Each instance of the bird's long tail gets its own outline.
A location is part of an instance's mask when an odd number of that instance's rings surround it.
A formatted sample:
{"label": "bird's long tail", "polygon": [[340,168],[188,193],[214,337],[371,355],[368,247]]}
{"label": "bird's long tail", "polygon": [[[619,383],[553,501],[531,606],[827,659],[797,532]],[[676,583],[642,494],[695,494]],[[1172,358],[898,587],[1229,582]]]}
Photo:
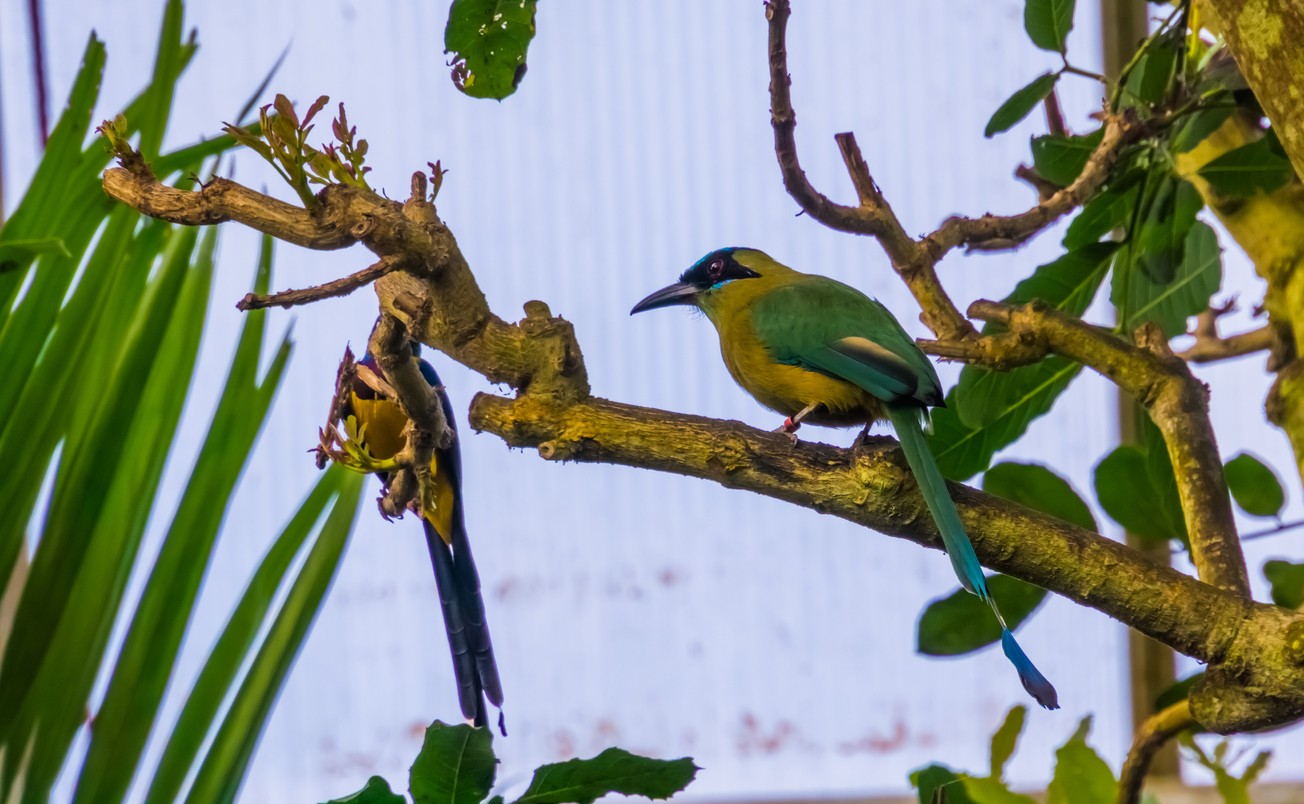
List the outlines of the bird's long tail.
{"label": "bird's long tail", "polygon": [[[458,689],[459,705],[464,717],[477,726],[484,726],[488,723],[484,697],[501,709],[503,697],[485,619],[483,602],[480,596],[478,578],[464,534],[461,541],[465,550],[458,550],[456,538],[453,547],[445,543],[431,523],[423,519],[423,526],[434,573]],[[499,728],[505,733],[503,718],[500,711]]]}
{"label": "bird's long tail", "polygon": [[887,410],[924,500],[936,523],[946,551],[963,588],[978,596],[990,606],[1002,629],[1002,647],[1006,656],[1015,667],[1026,690],[1046,709],[1058,709],[1056,689],[1034,665],[1018,644],[990,593],[980,564],[966,533],[943,477],[927,444],[921,423],[922,410],[914,406],[888,405]]}

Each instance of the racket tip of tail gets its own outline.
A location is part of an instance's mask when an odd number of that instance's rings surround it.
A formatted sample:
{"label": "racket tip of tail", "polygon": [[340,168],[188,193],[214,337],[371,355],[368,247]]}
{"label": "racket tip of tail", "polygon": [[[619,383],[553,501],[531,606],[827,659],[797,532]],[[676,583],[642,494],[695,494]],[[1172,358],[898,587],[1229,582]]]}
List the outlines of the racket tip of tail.
{"label": "racket tip of tail", "polygon": [[1026,691],[1045,709],[1050,710],[1059,709],[1057,690],[1051,683],[1036,667],[1018,644],[1010,630],[1002,629],[1002,647],[1006,656],[1015,667]]}

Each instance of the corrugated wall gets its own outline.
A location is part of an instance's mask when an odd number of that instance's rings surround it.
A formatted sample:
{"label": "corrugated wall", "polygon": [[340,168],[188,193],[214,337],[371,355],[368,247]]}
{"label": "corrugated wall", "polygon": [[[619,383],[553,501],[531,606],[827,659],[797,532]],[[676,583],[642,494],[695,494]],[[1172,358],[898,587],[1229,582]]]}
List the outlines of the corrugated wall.
{"label": "corrugated wall", "polygon": [[[764,18],[760,2],[545,2],[521,92],[501,104],[462,98],[449,83],[441,45],[446,2],[192,2],[187,15],[203,45],[179,96],[172,143],[188,141],[229,119],[285,46],[290,53],[272,88],[305,103],[323,92],[347,103],[350,119],[371,142],[372,183],[401,198],[411,172],[438,158],[449,171],[439,204],[498,314],[514,318],[525,300],[541,298],[577,326],[596,394],[632,402],[777,426],[727,378],[709,324],[675,309],[629,319],[629,306],[715,246],[752,244],[801,269],[831,274],[878,296],[918,335],[917,309],[872,241],[834,233],[801,216],[780,185],[769,128]],[[692,794],[715,798],[902,792],[909,770],[934,759],[962,768],[985,768],[988,736],[1011,705],[1028,702],[1003,657],[992,651],[952,662],[913,655],[914,622],[924,603],[956,586],[945,556],[798,508],[693,480],[621,468],[548,464],[484,434],[463,438],[469,513],[506,689],[510,738],[499,741],[502,783],[522,787],[533,765],[617,745],[660,756],[692,755],[703,768]],[[952,213],[1020,210],[1033,194],[1010,176],[1039,120],[989,142],[979,136],[989,114],[1010,92],[1056,62],[1021,37],[1022,2],[843,2],[797,3],[789,43],[802,162],[815,184],[838,199],[852,197],[832,135],[854,129],[877,179],[909,231],[924,232]],[[373,772],[402,783],[427,721],[458,716],[432,583],[416,523],[366,518],[261,745],[242,801],[311,801],[349,792]],[[240,489],[187,651],[189,680],[269,536],[314,479],[311,448],[344,342],[364,344],[376,307],[368,293],[271,316],[275,327],[293,326],[298,349],[268,432]],[[1011,776],[1028,787],[1045,783],[1056,745],[1094,712],[1093,742],[1117,767],[1129,742],[1123,628],[1094,612],[1056,598],[1021,632],[1023,643],[1060,689],[1062,712],[1033,712]],[[159,12],[157,2],[47,2],[51,86],[66,88],[90,26],[109,42],[106,113],[145,80]],[[1087,490],[1092,468],[1114,439],[1113,389],[1087,376],[1011,456],[1046,462]],[[1287,443],[1262,422],[1267,379],[1254,359],[1205,371],[1214,384],[1217,426],[1228,455],[1246,446],[1289,469]],[[9,197],[32,170],[25,19],[17,0],[0,2]],[[224,234],[213,321],[201,362],[200,396],[216,392],[254,261],[256,239],[232,226]],[[962,308],[976,296],[998,297],[1058,248],[1049,235],[1014,254],[948,257],[941,272]],[[321,254],[278,247],[276,287],[312,285],[369,262],[362,250]],[[1099,62],[1095,8],[1082,7],[1070,50],[1084,67]],[[438,365],[460,410],[487,383],[444,360]],[[1097,106],[1095,86],[1068,81],[1062,100],[1078,125]],[[1300,734],[1284,739],[1269,775],[1280,779],[1303,772]],[[290,195],[262,165],[241,156],[234,177]],[[1249,270],[1229,253],[1232,283],[1250,305],[1260,296]],[[1301,553],[1297,535],[1255,543],[1250,564],[1283,549]],[[211,402],[188,411],[189,450],[196,448]],[[802,436],[847,444],[852,432],[808,430]]]}

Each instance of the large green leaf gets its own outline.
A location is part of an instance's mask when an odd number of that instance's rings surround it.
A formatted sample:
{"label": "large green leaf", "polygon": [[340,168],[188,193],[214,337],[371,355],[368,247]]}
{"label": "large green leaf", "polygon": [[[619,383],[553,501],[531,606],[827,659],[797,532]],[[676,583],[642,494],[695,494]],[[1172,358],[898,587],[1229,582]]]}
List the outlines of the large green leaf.
{"label": "large green leaf", "polygon": [[1196,216],[1203,207],[1203,201],[1197,190],[1189,181],[1170,175],[1159,181],[1138,231],[1132,233],[1134,260],[1145,276],[1157,285],[1165,285],[1173,281],[1184,255],[1186,238],[1196,220]]}
{"label": "large green leaf", "polygon": [[469,96],[501,100],[514,92],[525,74],[527,49],[535,33],[535,19],[537,0],[453,0],[445,33],[445,52],[453,56],[453,81],[460,90]]}
{"label": "large green leaf", "polygon": [[1070,185],[1080,175],[1091,155],[1099,145],[1103,137],[1103,128],[1086,135],[1048,135],[1033,137],[1031,144],[1035,170],[1041,177],[1062,187]]}
{"label": "large green leaf", "polygon": [[1041,49],[1061,53],[1065,52],[1067,35],[1072,30],[1075,0],[1025,0],[1024,23],[1026,32],[1034,45]]}
{"label": "large green leaf", "polygon": [[354,793],[340,798],[332,799],[324,804],[406,804],[407,800],[403,795],[393,792],[388,782],[380,776],[371,776],[361,790]]}
{"label": "large green leaf", "polygon": [[[1118,246],[1113,243],[1093,243],[1079,250],[1067,253],[1054,261],[1039,267],[1029,278],[1019,283],[1005,300],[1006,304],[1017,305],[1039,300],[1072,315],[1081,315],[1094,297],[1108,269],[1109,259]],[[963,424],[972,429],[982,429],[1007,416],[1011,410],[1037,405],[1039,400],[1029,395],[1044,378],[1043,366],[1059,359],[1052,358],[1045,362],[1004,372],[975,367],[965,367],[955,391],[955,410]],[[984,327],[985,334],[996,331],[992,326]]]}
{"label": "large green leaf", "polygon": [[919,804],[978,804],[967,795],[961,776],[946,766],[935,763],[910,773],[910,781],[917,790]]}
{"label": "large green leaf", "polygon": [[1085,741],[1091,725],[1091,716],[1082,719],[1078,729],[1068,742],[1056,751],[1056,764],[1053,778],[1047,790],[1047,804],[1097,804],[1116,800],[1118,783],[1108,765]]}
{"label": "large green leaf", "polygon": [[1236,198],[1247,197],[1259,193],[1271,192],[1285,185],[1294,175],[1291,163],[1284,155],[1274,137],[1264,136],[1258,140],[1239,147],[1220,156],[1200,168],[1198,172],[1213,188],[1220,195]]}
{"label": "large green leaf", "polygon": [[1066,480],[1043,465],[1008,462],[1004,462],[993,466],[984,474],[983,489],[988,492],[1094,532],[1098,527],[1090,508]]}
{"label": "large green leaf", "polygon": [[665,799],[684,789],[694,779],[698,769],[690,759],[660,760],[635,755],[618,748],[609,748],[590,759],[574,759],[537,768],[529,786],[515,804],[590,804],[600,797],[614,793],[630,796],[636,795],[652,799]]}
{"label": "large green leaf", "polygon": [[1088,203],[1069,225],[1062,243],[1065,248],[1071,251],[1093,244],[1112,231],[1124,226],[1131,218],[1134,206],[1137,202],[1138,187],[1134,184],[1122,189],[1109,189],[1099,194]]}
{"label": "large green leaf", "polygon": [[1001,726],[992,736],[990,752],[990,776],[998,780],[1002,778],[1006,764],[1014,752],[1019,737],[1023,729],[1028,707],[1020,705],[1011,708]]}
{"label": "large green leaf", "polygon": [[1280,480],[1272,469],[1255,456],[1244,451],[1225,464],[1226,481],[1233,498],[1245,512],[1255,516],[1268,517],[1279,516],[1285,504],[1285,494]]}
{"label": "large green leaf", "polygon": [[[333,465],[323,477],[321,483],[330,485],[335,494],[334,503],[303,565],[285,597],[253,659],[210,745],[188,794],[189,801],[223,804],[234,801],[246,774],[250,760],[272,708],[340,564],[359,506],[364,476]],[[260,598],[274,590],[255,589],[251,587],[245,594]]]}
{"label": "large green leaf", "polygon": [[1129,261],[1136,248],[1130,246],[1120,251],[1116,259],[1110,299],[1120,311],[1120,327],[1128,332],[1147,321],[1154,321],[1167,336],[1172,337],[1185,331],[1187,319],[1206,309],[1210,298],[1220,285],[1222,276],[1221,253],[1214,230],[1197,220],[1186,235],[1182,260],[1170,282],[1157,283]]}
{"label": "large green leaf", "polygon": [[[969,366],[962,371],[960,381],[947,397],[947,407],[933,410],[930,445],[944,476],[961,481],[986,468],[994,454],[1020,437],[1033,419],[1045,414],[1081,369],[1080,365],[1054,355],[1032,365],[1001,373]],[[1093,243],[1038,268],[1029,278],[1019,283],[1004,302],[1018,305],[1037,299],[1072,315],[1080,315],[1091,303],[1108,269],[1109,258],[1119,246],[1113,243]],[[995,331],[989,325],[984,332]]]}
{"label": "large green leaf", "polygon": [[[197,347],[204,307],[188,297],[187,312],[197,309],[198,325],[174,344],[165,341],[182,288],[206,301],[207,284],[188,283],[190,257],[196,238],[195,230],[180,230],[158,276],[150,284],[111,382],[96,386],[98,407],[81,429],[76,421],[62,452],[43,529],[19,605],[0,677],[0,743],[24,745],[36,722],[42,722],[42,737],[33,760],[39,773],[48,771],[50,740],[61,740],[68,724],[63,719],[85,705],[71,699],[65,662],[70,661],[79,669],[89,664],[84,658],[57,660],[56,644],[77,653],[65,628],[77,628],[87,639],[104,626],[96,597],[117,580],[119,550],[130,549],[143,527],[149,507],[137,505],[137,493],[150,494],[164,458],[146,451],[155,443],[156,426],[179,415],[180,403],[166,404],[155,421],[141,412],[145,401],[185,399],[161,377],[143,398],[156,363],[178,368],[194,358],[185,352]],[[105,563],[87,566],[88,555]],[[128,484],[134,480],[145,485],[139,490]],[[74,598],[89,608],[73,607]]]}
{"label": "large green leaf", "polygon": [[448,725],[436,720],[426,731],[421,750],[411,768],[409,790],[416,804],[478,804],[486,798],[493,785],[498,761],[492,751],[492,732],[486,728],[474,728],[466,724]]}
{"label": "large green leaf", "polygon": [[951,480],[963,481],[986,468],[995,454],[1022,436],[1031,422],[1049,411],[1057,399],[1082,369],[1080,365],[1063,358],[1052,356],[1032,365],[1015,369],[1007,374],[1010,390],[1002,394],[1010,403],[983,416],[985,424],[977,429],[967,426],[956,411],[958,405],[955,388],[947,396],[947,407],[931,411],[932,430],[929,436],[930,445],[942,473]]}
{"label": "large green leaf", "polygon": [[[1095,487],[1098,500],[1108,515],[1127,530],[1153,543],[1162,543],[1171,540],[1185,540],[1186,530],[1175,488],[1170,489],[1159,469],[1161,460],[1151,461],[1149,451],[1133,444],[1125,444],[1117,448],[1099,463],[1095,470]],[[1165,463],[1168,459],[1165,451],[1162,456]]]}
{"label": "large green leaf", "polygon": [[[958,589],[948,596],[929,603],[917,624],[917,651],[923,655],[940,656],[963,655],[1001,640],[1002,631],[987,603],[963,589]],[[1045,599],[1047,590],[1005,575],[989,575],[987,581],[989,589],[1011,629],[1017,628]]]}
{"label": "large green leaf", "polygon": [[1304,607],[1304,563],[1291,562],[1282,560],[1271,560],[1264,563],[1263,572],[1271,587],[1272,600],[1276,605],[1295,610]]}
{"label": "large green leaf", "polygon": [[1124,105],[1133,106],[1140,104],[1155,105],[1163,100],[1174,77],[1178,53],[1185,44],[1185,39],[1175,27],[1173,30],[1155,40],[1138,60],[1127,77],[1124,87]]}
{"label": "large green leaf", "polygon": [[1008,130],[1027,116],[1053,90],[1059,75],[1052,73],[1045,73],[1015,92],[993,113],[984,130],[984,137],[990,138],[996,134]]}
{"label": "large green leaf", "polygon": [[[256,374],[264,340],[265,310],[248,313],[229,375],[206,439],[134,615],[116,662],[104,701],[94,718],[97,725],[79,777],[75,799],[89,801],[123,798],[132,779],[176,661],[183,634],[193,611],[200,583],[207,571],[224,511],[214,515],[214,501],[229,501],[264,421],[291,351],[288,339],[282,341],[261,384]],[[271,240],[265,239],[255,292],[267,292],[271,266]]]}
{"label": "large green leaf", "polygon": [[[331,469],[320,479],[263,558],[217,640],[189,694],[155,770],[145,800],[162,803],[175,801],[216,719],[227,694],[238,675],[296,558],[326,509],[333,504],[330,521],[351,520],[361,486],[348,483],[350,473]],[[225,761],[220,761],[210,748],[210,758],[234,771],[238,762],[239,736],[229,730],[220,752]],[[331,552],[339,545],[342,521],[323,528],[312,551],[317,554],[319,545]],[[304,589],[293,609],[282,608],[282,614],[297,609],[300,617],[307,614],[302,596],[313,590]],[[216,763],[209,771],[208,784],[221,788],[221,780],[213,776],[221,770]],[[252,698],[261,692],[252,686],[246,694],[246,707],[260,703]],[[319,575],[326,569],[319,554],[312,575]],[[313,578],[306,563],[300,574],[300,581]],[[274,681],[265,672],[277,669],[264,667],[263,682]],[[287,650],[293,647],[281,640],[280,645]],[[288,621],[281,629],[296,625]],[[237,725],[227,716],[233,730]]]}

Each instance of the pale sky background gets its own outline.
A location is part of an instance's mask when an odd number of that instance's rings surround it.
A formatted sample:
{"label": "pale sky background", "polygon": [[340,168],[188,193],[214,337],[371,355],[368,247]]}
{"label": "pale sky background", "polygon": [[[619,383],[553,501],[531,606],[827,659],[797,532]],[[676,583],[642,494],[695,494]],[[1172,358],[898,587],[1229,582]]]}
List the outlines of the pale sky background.
{"label": "pale sky background", "polygon": [[[486,381],[434,355],[461,418],[469,520],[503,677],[511,737],[495,741],[505,792],[521,791],[533,766],[615,746],[663,757],[693,756],[702,769],[688,796],[699,799],[904,793],[909,771],[934,760],[978,772],[986,767],[988,738],[1012,704],[1032,704],[998,650],[942,662],[913,654],[915,620],[925,604],[957,586],[945,556],[813,512],[695,480],[623,468],[550,464],[466,428],[464,409]],[[271,87],[305,105],[321,93],[346,102],[350,120],[371,143],[372,185],[403,197],[410,173],[439,158],[449,171],[438,203],[495,310],[510,319],[535,297],[576,324],[595,393],[623,401],[740,420],[769,429],[779,423],[728,380],[709,324],[675,309],[629,319],[629,306],[716,246],[753,245],[800,269],[833,275],[879,297],[919,337],[918,309],[873,241],[835,233],[802,216],[780,185],[768,116],[765,25],[760,2],[543,2],[522,89],[503,103],[465,98],[452,87],[441,46],[447,1],[190,2],[186,27],[198,27],[201,48],[181,86],[168,140],[175,147],[219,130],[288,45],[288,57]],[[798,2],[788,37],[802,162],[815,185],[841,201],[854,198],[831,135],[854,130],[877,180],[910,232],[925,232],[952,213],[1018,212],[1035,198],[1010,175],[1044,125],[1039,115],[992,141],[980,137],[989,114],[1015,89],[1058,62],[1023,37],[1021,1]],[[261,742],[242,802],[306,802],[344,795],[378,772],[402,789],[426,723],[459,715],[433,585],[417,522],[383,523],[368,501],[341,571]],[[367,292],[269,316],[274,334],[293,325],[296,355],[227,522],[174,689],[186,689],[262,551],[316,478],[311,449],[344,344],[363,346],[377,308]],[[1095,715],[1091,741],[1117,771],[1130,741],[1123,628],[1096,612],[1055,597],[1020,632],[1021,642],[1060,691],[1061,712],[1034,711],[1008,775],[1023,787],[1044,786],[1058,746],[1087,714]],[[92,28],[108,43],[101,116],[114,112],[147,81],[162,3],[156,0],[46,1],[49,77],[57,113]],[[1089,497],[1091,470],[1115,440],[1113,387],[1085,376],[1006,458],[1046,462]],[[255,260],[257,238],[231,225],[222,232],[217,288],[180,451],[188,468],[223,378]],[[1302,512],[1287,441],[1263,421],[1263,357],[1207,368],[1219,441],[1227,457],[1248,448],[1283,470],[1290,520]],[[0,71],[7,200],[11,208],[36,164],[25,2],[0,0]],[[1060,248],[1051,232],[1016,253],[947,256],[941,274],[962,310],[974,297],[998,298]],[[359,269],[372,258],[361,249],[319,254],[278,245],[274,286],[304,287]],[[1304,777],[1304,730],[1281,737],[1242,738],[1238,745],[1277,749],[1265,779]],[[1069,51],[1077,65],[1098,69],[1097,4],[1081,2]],[[1247,544],[1257,594],[1265,598],[1260,566],[1268,557],[1304,555],[1299,534]],[[1252,307],[1263,290],[1227,238],[1227,290]],[[289,199],[293,194],[255,157],[241,155],[226,174]],[[1090,81],[1067,80],[1060,98],[1079,131],[1099,102]],[[847,445],[854,433],[807,428],[802,436]],[[163,492],[174,496],[188,469],[172,471]],[[162,716],[169,724],[181,705],[174,695]],[[1108,535],[1119,529],[1097,512]]]}

